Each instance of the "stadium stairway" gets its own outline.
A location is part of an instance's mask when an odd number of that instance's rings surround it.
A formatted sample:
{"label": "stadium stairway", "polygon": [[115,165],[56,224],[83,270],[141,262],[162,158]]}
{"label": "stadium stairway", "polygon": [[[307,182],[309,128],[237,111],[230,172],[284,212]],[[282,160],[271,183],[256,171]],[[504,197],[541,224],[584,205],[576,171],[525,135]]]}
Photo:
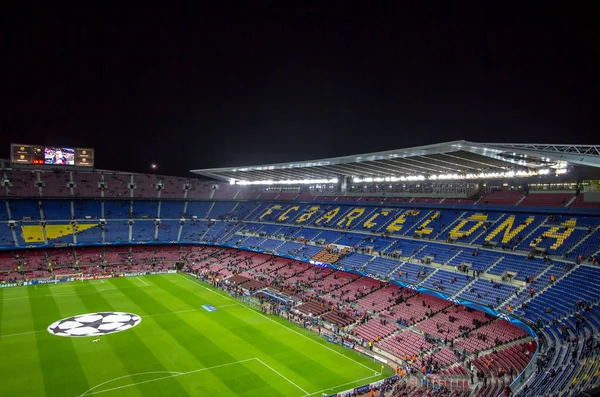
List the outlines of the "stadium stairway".
{"label": "stadium stairway", "polygon": [[475,277],[471,277],[469,282],[463,287],[457,291],[454,295],[455,296],[461,296],[463,292],[469,290],[476,281],[478,279]]}
{"label": "stadium stairway", "polygon": [[[574,254],[578,254],[581,252],[577,252],[578,247],[583,246],[585,246],[588,241],[596,243],[598,242],[596,241],[600,236],[600,228],[595,228],[592,232],[587,234],[584,238],[581,239],[575,244],[565,252],[565,255],[568,255],[574,252],[576,253]],[[588,256],[587,252],[581,255],[585,258],[589,257]]]}
{"label": "stadium stairway", "polygon": [[420,226],[421,223],[426,220],[431,218],[434,214],[437,211],[433,210],[430,210],[430,211],[424,214],[420,215],[419,220],[415,221],[407,228],[400,233],[401,236],[412,235],[418,233],[416,229]]}
{"label": "stadium stairway", "polygon": [[373,262],[376,258],[376,256],[372,256],[372,257],[358,269],[363,272],[364,272],[367,266]]}
{"label": "stadium stairway", "polygon": [[[566,278],[577,269],[578,269],[579,265],[573,265],[568,271],[561,276],[556,279],[554,284],[549,282],[541,289],[535,292],[535,294],[533,297],[529,297],[525,300],[520,302],[518,307],[514,307],[513,310],[517,309],[517,312],[522,308],[524,304],[527,304],[534,299],[535,299],[540,295],[552,287],[558,282]],[[519,295],[523,293],[524,294],[528,294],[528,286],[521,291],[519,291]],[[523,314],[522,312],[519,314]]]}
{"label": "stadium stairway", "polygon": [[[527,295],[529,288],[533,287],[538,293],[544,292],[543,291],[552,285],[549,280],[549,273],[553,272],[554,266],[551,265],[546,267],[543,271],[534,277],[534,283],[525,285],[517,290],[518,296],[512,295],[505,301],[497,307],[498,310],[502,310],[506,311],[506,307],[510,304],[514,308],[516,308],[515,304],[518,302],[519,306],[520,305],[525,302],[520,299],[521,294]],[[537,288],[541,281],[543,288]],[[557,281],[565,275],[557,277],[555,281]],[[547,281],[543,280],[547,279]]]}
{"label": "stadium stairway", "polygon": [[438,235],[443,236],[448,234],[453,228],[457,226],[457,225],[463,218],[467,213],[468,212],[464,211],[460,214],[451,222],[443,229],[438,233]]}
{"label": "stadium stairway", "polygon": [[457,257],[462,253],[463,253],[463,250],[461,249],[457,249],[457,252],[445,261],[442,265],[448,265],[449,261],[450,262]]}
{"label": "stadium stairway", "polygon": [[538,234],[538,230],[543,227],[546,226],[546,219],[545,219],[537,225],[537,227],[532,230],[526,235],[524,237],[519,245],[524,244],[524,242],[530,242],[531,240],[531,236],[536,235]]}
{"label": "stadium stairway", "polygon": [[518,206],[527,198],[527,195],[523,195],[522,197],[518,199],[516,203],[513,205]]}
{"label": "stadium stairway", "polygon": [[405,262],[401,261],[400,260],[396,266],[392,268],[392,270],[388,272],[385,276],[385,278],[390,279],[392,275],[396,274],[400,268]]}
{"label": "stadium stairway", "polygon": [[488,273],[488,272],[501,262],[504,258],[504,255],[501,255],[484,271],[484,274]]}
{"label": "stadium stairway", "polygon": [[485,228],[474,238],[471,241],[472,244],[480,243],[481,241],[480,239],[494,230],[507,219],[510,215],[506,213],[502,213],[495,221],[493,221],[489,227]]}

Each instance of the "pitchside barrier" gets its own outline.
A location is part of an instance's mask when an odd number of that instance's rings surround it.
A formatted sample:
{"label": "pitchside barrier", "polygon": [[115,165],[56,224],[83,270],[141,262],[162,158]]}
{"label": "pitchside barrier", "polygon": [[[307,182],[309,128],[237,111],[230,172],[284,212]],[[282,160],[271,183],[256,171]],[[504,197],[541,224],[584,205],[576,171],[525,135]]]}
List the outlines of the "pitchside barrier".
{"label": "pitchside barrier", "polygon": [[163,270],[165,271],[146,272],[124,273],[105,275],[86,276],[70,275],[61,277],[57,277],[53,279],[48,279],[25,281],[21,282],[3,283],[0,284],[0,288],[16,287],[33,285],[54,284],[66,282],[102,279],[125,277],[134,277],[159,274],[174,274],[178,272],[175,270]]}
{"label": "pitchside barrier", "polygon": [[353,397],[359,394],[367,393],[371,390],[380,390],[382,386],[391,387],[396,385],[400,386],[405,384],[410,386],[425,387],[435,390],[441,389],[442,385],[451,390],[468,390],[468,384],[465,386],[465,380],[461,380],[457,379],[452,382],[434,379],[422,379],[412,376],[401,378],[397,375],[395,375],[385,379],[365,385],[357,387],[333,394],[328,395],[325,397]]}

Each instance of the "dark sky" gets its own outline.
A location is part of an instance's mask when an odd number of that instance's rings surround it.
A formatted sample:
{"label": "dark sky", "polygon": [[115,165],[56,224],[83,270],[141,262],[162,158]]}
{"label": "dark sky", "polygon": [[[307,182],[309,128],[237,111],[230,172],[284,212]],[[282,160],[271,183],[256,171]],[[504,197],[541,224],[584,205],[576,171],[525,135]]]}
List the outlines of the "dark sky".
{"label": "dark sky", "polygon": [[430,1],[366,1],[358,8],[355,2],[316,1],[292,8],[293,2],[239,2],[216,0],[220,8],[200,8],[201,1],[190,7],[122,9],[91,8],[5,9],[0,17],[0,123],[0,157],[8,158],[10,142],[50,144],[96,148],[96,161],[98,168],[146,172],[154,161],[162,174],[187,175],[188,169],[302,160],[406,147],[459,139],[494,142],[598,143],[600,39],[593,11],[562,2],[560,9],[549,2],[444,1],[441,7]]}

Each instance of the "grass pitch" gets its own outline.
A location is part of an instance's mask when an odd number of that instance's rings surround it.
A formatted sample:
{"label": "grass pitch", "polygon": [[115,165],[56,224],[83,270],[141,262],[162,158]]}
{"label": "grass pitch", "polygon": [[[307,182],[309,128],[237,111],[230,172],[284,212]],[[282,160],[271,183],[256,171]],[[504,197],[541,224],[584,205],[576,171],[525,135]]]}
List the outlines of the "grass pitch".
{"label": "grass pitch", "polygon": [[[313,334],[274,316],[267,316],[232,299],[226,294],[188,276],[178,274],[88,281],[16,288],[0,289],[0,396],[58,396],[65,397],[106,396],[280,396],[307,397],[336,392],[372,382],[392,374],[392,370],[386,368],[380,376],[381,364],[344,348],[330,344]],[[142,317],[141,323],[134,328],[100,337],[100,342],[93,342],[94,337],[62,337],[50,334],[46,328],[55,321],[75,315],[109,311],[134,313]],[[218,311],[210,312],[203,309],[202,305],[213,305]]]}

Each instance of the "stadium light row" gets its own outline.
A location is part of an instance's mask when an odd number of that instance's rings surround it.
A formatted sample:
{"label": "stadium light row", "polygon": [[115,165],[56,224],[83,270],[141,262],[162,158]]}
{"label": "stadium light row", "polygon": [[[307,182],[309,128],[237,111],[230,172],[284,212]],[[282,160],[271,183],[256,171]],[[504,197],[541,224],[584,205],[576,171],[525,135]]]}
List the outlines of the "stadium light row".
{"label": "stadium light row", "polygon": [[230,179],[230,184],[245,185],[294,185],[303,184],[301,185],[310,184],[335,184],[339,182],[338,178],[333,178],[331,179],[313,179],[291,180],[273,180],[251,181]]}
{"label": "stadium light row", "polygon": [[[413,182],[430,180],[435,181],[442,180],[446,181],[467,180],[492,179],[507,178],[524,178],[550,175],[554,170],[547,169],[542,169],[535,171],[511,171],[505,172],[483,173],[452,174],[422,175],[391,177],[369,177],[365,178],[353,177],[351,182],[356,183],[389,182]],[[303,179],[293,180],[289,179],[283,180],[260,180],[254,181],[231,179],[228,182],[233,185],[299,185],[322,184],[335,184],[339,182],[339,178],[332,178],[330,179]],[[566,168],[554,169],[556,176],[568,173]]]}
{"label": "stadium light row", "polygon": [[[441,180],[449,180],[447,181],[462,180],[493,179],[500,178],[522,178],[546,175],[550,175],[552,171],[548,169],[543,169],[538,171],[514,171],[490,173],[482,173],[454,174],[424,175],[401,177],[371,178],[353,178],[352,181],[356,183],[371,182],[387,182],[410,181]],[[561,175],[567,173],[567,169],[557,169],[555,172],[556,175]]]}

